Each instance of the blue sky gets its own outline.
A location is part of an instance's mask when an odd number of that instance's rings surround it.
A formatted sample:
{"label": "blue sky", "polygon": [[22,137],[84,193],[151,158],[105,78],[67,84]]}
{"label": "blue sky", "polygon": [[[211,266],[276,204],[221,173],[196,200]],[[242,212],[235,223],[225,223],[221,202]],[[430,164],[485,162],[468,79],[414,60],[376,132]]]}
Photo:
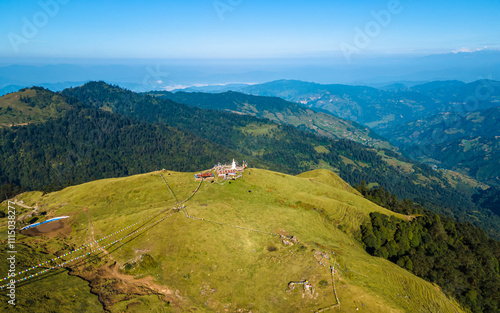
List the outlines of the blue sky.
{"label": "blue sky", "polygon": [[[483,48],[500,49],[500,0],[460,1],[400,0],[371,1],[311,1],[275,0],[271,1],[253,0],[207,0],[177,1],[163,0],[140,1],[114,0],[103,1],[49,0],[33,1],[1,0],[0,5],[0,58],[139,58],[233,58],[332,57],[343,53],[341,48],[356,49],[356,55],[405,54],[427,54],[457,51],[470,51]],[[389,9],[392,4],[394,13],[389,13],[390,21],[383,26],[371,13]],[[356,44],[356,28],[363,32],[368,41]],[[46,13],[41,3],[57,3],[57,8],[51,5]],[[366,31],[368,26],[372,27],[369,35]]]}

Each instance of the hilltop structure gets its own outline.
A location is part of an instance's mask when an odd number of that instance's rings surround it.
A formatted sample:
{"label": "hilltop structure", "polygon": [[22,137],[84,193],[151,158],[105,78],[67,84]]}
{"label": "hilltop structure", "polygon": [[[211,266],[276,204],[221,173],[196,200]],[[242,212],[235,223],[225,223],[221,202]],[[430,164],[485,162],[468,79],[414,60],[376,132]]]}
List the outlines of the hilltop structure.
{"label": "hilltop structure", "polygon": [[234,158],[231,165],[218,163],[218,164],[214,166],[211,170],[204,172],[195,174],[194,176],[196,181],[206,180],[211,181],[215,179],[214,171],[218,175],[216,176],[225,180],[228,179],[236,179],[242,177],[242,174],[247,166],[247,162],[243,160],[242,166],[238,165]]}
{"label": "hilltop structure", "polygon": [[240,166],[239,167],[234,159],[233,160],[231,165],[226,165],[228,164],[221,165],[219,162],[218,164],[214,166],[213,170],[215,170],[219,178],[229,179],[233,179],[241,177],[241,175],[244,171],[247,166],[246,160],[242,162],[244,163]]}

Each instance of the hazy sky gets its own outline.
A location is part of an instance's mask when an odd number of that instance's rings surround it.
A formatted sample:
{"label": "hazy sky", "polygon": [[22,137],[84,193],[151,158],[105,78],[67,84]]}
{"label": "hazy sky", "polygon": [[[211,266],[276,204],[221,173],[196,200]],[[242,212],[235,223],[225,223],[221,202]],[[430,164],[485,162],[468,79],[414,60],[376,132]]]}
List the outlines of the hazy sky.
{"label": "hazy sky", "polygon": [[[353,55],[404,53],[436,53],[487,48],[500,49],[500,0],[452,0],[351,1],[321,0],[315,1],[271,0],[194,0],[188,1],[152,0],[148,1],[108,0],[104,1],[48,0],[35,1],[1,0],[0,5],[0,58],[7,58],[83,58],[228,58],[293,57],[301,56],[308,57],[342,54],[342,49]],[[374,14],[383,11],[377,19]]]}

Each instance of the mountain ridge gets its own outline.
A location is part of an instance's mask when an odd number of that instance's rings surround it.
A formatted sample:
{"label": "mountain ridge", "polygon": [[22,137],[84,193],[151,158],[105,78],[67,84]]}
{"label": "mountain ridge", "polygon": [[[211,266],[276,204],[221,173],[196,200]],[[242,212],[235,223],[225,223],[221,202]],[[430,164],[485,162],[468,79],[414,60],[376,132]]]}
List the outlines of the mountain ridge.
{"label": "mountain ridge", "polygon": [[[437,288],[388,261],[368,255],[359,243],[353,239],[352,233],[371,211],[382,212],[399,219],[404,216],[386,210],[351,192],[331,186],[324,178],[313,179],[318,174],[326,174],[343,185],[340,179],[322,171],[298,177],[249,167],[241,179],[225,185],[203,183],[192,199],[185,203],[189,218],[181,211],[168,216],[157,227],[153,227],[117,247],[106,247],[108,254],[100,253],[93,258],[82,260],[80,264],[67,264],[73,274],[90,281],[92,292],[99,295],[105,309],[113,312],[163,307],[168,312],[183,309],[202,308],[208,312],[226,308],[233,311],[246,310],[273,312],[318,310],[336,305],[335,289],[342,309],[352,311],[364,306],[374,312],[407,312],[424,303],[427,308],[444,312],[464,312],[454,300],[449,299]],[[91,182],[44,195],[33,191],[18,197],[28,206],[36,204],[50,215],[67,215],[75,233],[70,237],[56,237],[41,241],[36,237],[20,237],[29,248],[36,240],[52,254],[66,252],[85,243],[91,224],[93,237],[101,238],[157,211],[175,205],[158,171],[129,177]],[[166,290],[179,290],[164,297],[148,297],[139,291],[132,297],[137,303],[133,309],[131,297],[124,297],[125,287],[124,274],[139,277],[151,277],[154,282]],[[162,171],[167,183],[180,200],[188,197],[199,183],[194,181],[191,173]],[[306,280],[315,288],[312,296],[298,287],[287,291],[290,282]],[[274,233],[295,236],[298,242],[292,246],[284,244]],[[130,279],[137,288],[151,288],[140,284],[144,280]],[[34,281],[22,287],[34,291],[39,282]],[[335,268],[333,282],[329,267],[330,263]],[[113,267],[119,272],[112,275]],[[302,190],[314,190],[307,194]]]}
{"label": "mountain ridge", "polygon": [[246,114],[262,118],[266,118],[277,122],[290,124],[300,129],[310,131],[317,134],[331,137],[335,139],[339,139],[346,138],[365,145],[388,149],[395,150],[386,140],[367,127],[364,127],[354,122],[340,119],[325,110],[313,108],[306,108],[298,104],[286,101],[277,97],[272,97],[254,96],[231,91],[220,93],[194,93],[178,92],[174,93],[166,92],[148,92],[147,94],[169,99],[181,103],[185,103],[192,106],[217,110],[225,110],[231,112]]}

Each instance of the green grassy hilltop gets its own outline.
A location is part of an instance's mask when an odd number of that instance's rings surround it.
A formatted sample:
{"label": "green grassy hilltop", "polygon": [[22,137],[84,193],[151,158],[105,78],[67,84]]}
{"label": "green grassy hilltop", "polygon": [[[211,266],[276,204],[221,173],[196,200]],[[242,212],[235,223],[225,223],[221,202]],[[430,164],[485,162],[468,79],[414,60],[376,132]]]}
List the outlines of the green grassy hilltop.
{"label": "green grassy hilltop", "polygon": [[[294,176],[254,168],[246,170],[241,179],[223,183],[203,182],[198,190],[181,211],[170,210],[176,204],[159,172],[91,182],[43,195],[39,192],[24,193],[15,199],[27,207],[16,206],[19,217],[37,204],[39,212],[48,212],[42,219],[54,216],[70,215],[63,228],[38,236],[29,237],[18,234],[16,245],[24,247],[19,255],[19,269],[68,252],[140,221],[137,225],[99,242],[103,246],[142,227],[148,228],[77,262],[17,285],[18,312],[39,308],[37,312],[58,311],[58,307],[45,305],[57,296],[62,311],[95,312],[106,310],[113,312],[314,312],[338,304],[334,292],[336,288],[340,305],[335,310],[342,312],[463,312],[454,300],[448,298],[435,286],[388,261],[368,254],[358,240],[360,225],[369,219],[369,213],[377,212],[403,219],[411,218],[387,210],[367,200],[335,174],[326,170],[317,170]],[[162,175],[179,201],[190,197],[198,186],[191,173],[161,171]],[[304,291],[301,285],[287,291],[289,282],[306,280],[313,285],[314,292]],[[5,242],[7,218],[1,218],[0,237]],[[279,235],[295,237],[298,241],[293,245],[285,245]],[[49,283],[59,284],[46,296]],[[6,270],[7,262],[0,262],[2,277]],[[62,259],[66,260],[82,254],[76,253]],[[85,310],[80,309],[83,301],[88,304]],[[0,210],[5,211],[7,204],[3,202]],[[329,266],[334,266],[333,281]],[[154,222],[163,218],[161,222],[149,227]],[[25,301],[28,294],[33,300]],[[2,301],[2,309],[8,305]]]}

